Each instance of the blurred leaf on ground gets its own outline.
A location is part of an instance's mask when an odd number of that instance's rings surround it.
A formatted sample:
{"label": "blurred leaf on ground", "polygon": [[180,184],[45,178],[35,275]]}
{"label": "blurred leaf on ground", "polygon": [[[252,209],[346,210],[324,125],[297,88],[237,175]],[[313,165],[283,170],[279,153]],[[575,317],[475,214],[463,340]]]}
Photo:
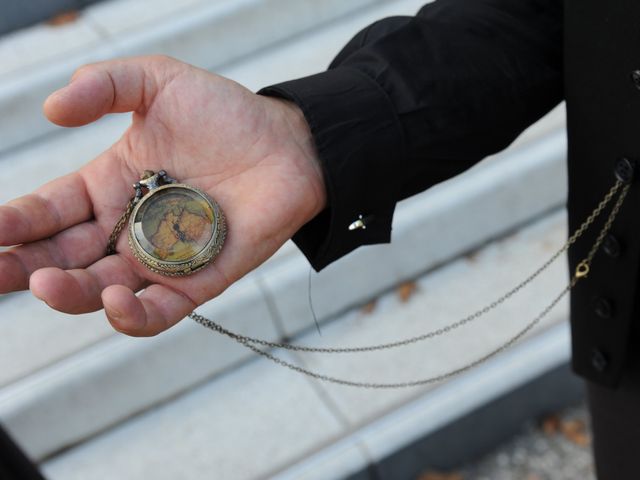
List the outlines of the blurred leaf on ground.
{"label": "blurred leaf on ground", "polygon": [[364,314],[371,314],[375,309],[377,303],[377,299],[372,300],[361,307],[361,312]]}
{"label": "blurred leaf on ground", "polygon": [[45,22],[51,26],[59,26],[64,25],[75,22],[79,18],[80,14],[78,10],[72,10],[74,11],[69,11],[58,14],[52,17]]}
{"label": "blurred leaf on ground", "polygon": [[551,414],[544,418],[541,423],[541,428],[544,433],[549,436],[557,434],[559,431],[561,422],[560,417],[556,414]]}
{"label": "blurred leaf on ground", "polygon": [[584,447],[588,446],[590,443],[590,437],[585,423],[580,420],[564,420],[561,424],[560,430],[566,438],[575,444]]}
{"label": "blurred leaf on ground", "polygon": [[415,281],[409,281],[399,285],[396,289],[396,292],[401,302],[404,303],[408,302],[411,297],[416,293],[417,289],[417,285]]}

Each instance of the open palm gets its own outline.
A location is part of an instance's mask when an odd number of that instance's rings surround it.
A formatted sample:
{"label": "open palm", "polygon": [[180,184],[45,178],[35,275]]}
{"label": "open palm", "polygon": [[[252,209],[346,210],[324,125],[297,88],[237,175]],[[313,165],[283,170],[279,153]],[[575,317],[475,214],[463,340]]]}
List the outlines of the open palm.
{"label": "open palm", "polygon": [[[20,245],[0,254],[0,293],[30,288],[35,295],[57,310],[70,313],[83,313],[104,308],[114,328],[132,335],[155,335],[176,323],[194,308],[221,293],[225,288],[268,258],[305,223],[324,207],[325,195],[321,172],[316,160],[307,125],[297,108],[279,100],[257,96],[234,82],[165,57],[146,57],[95,64],[80,69],[68,86],[52,95],[44,106],[49,120],[64,126],[85,125],[110,112],[134,112],[131,126],[111,148],[76,172],[48,183],[31,194],[0,206],[0,245]],[[119,240],[116,255],[105,256],[107,239],[133,192],[132,186],[144,170],[163,170],[181,182],[202,188],[218,201],[227,217],[228,234],[225,246],[212,265],[189,277],[171,278],[150,272],[134,258],[123,235]]]}

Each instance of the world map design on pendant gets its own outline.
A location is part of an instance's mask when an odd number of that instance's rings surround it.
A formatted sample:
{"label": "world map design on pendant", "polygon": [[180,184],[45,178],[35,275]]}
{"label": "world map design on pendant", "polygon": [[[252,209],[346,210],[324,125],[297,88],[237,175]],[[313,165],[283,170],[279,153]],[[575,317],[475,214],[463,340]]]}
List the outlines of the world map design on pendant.
{"label": "world map design on pendant", "polygon": [[[164,275],[175,276],[187,275],[199,270],[214,260],[221,249],[226,236],[226,225],[224,215],[218,204],[208,195],[196,187],[178,183],[163,171],[156,173],[146,171],[141,181],[134,186],[136,190],[135,205],[129,220],[129,244],[136,258],[150,270]],[[148,189],[147,193],[143,195],[143,189]]]}

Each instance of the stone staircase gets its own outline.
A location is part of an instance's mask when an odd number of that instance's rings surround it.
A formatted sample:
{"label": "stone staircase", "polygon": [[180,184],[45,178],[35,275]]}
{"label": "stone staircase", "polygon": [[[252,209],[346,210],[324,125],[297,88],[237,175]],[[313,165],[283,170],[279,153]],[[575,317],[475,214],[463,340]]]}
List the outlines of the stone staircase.
{"label": "stone staircase", "polygon": [[[343,478],[396,451],[437,428],[568,360],[567,303],[562,303],[528,339],[477,368],[436,385],[395,391],[359,390],[318,382],[257,358],[250,351],[187,320],[165,334],[149,339],[134,339],[115,333],[99,313],[71,317],[50,310],[27,292],[0,296],[0,420],[51,479],[165,479]],[[314,305],[322,326],[322,337],[316,333],[307,298],[308,264],[291,243],[220,297],[197,310],[237,332],[267,339],[293,338],[300,342],[330,346],[380,343],[436,329],[484,306],[534,270],[563,243],[567,227],[563,207],[566,195],[564,116],[560,107],[526,132],[510,149],[481,163],[460,176],[401,203],[394,219],[393,244],[360,249],[311,278]],[[129,115],[114,115],[81,129],[64,130],[46,123],[40,111],[47,94],[65,83],[75,68],[86,62],[123,55],[166,53],[229,77],[252,88],[319,71],[357,30],[384,16],[414,13],[424,1],[336,0],[196,0],[140,2],[132,0],[111,0],[86,9],[75,23],[55,28],[41,25],[0,38],[0,202],[4,202],[77,167],[106,148],[126,129]],[[361,357],[273,354],[311,369],[341,377],[381,381],[427,377],[450,371],[491,351],[525,326],[568,281],[564,257],[510,305],[451,335],[402,350]],[[415,293],[401,301],[395,290],[398,284],[415,281]]]}

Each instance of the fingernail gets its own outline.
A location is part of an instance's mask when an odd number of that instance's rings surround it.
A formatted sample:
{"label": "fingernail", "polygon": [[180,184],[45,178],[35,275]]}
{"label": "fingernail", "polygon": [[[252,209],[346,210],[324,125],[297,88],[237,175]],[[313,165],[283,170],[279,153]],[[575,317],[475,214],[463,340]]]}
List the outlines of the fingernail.
{"label": "fingernail", "polygon": [[123,325],[122,321],[123,317],[121,312],[117,310],[110,308],[105,308],[105,313],[109,320],[112,324],[116,330],[120,331],[124,330],[125,325]]}
{"label": "fingernail", "polygon": [[105,308],[105,312],[110,321],[114,324],[114,328],[125,333],[132,331],[136,331],[142,329],[144,326],[144,322],[142,318],[136,317],[125,318],[123,314],[118,310],[110,308]]}
{"label": "fingernail", "polygon": [[114,320],[118,320],[122,319],[122,314],[120,311],[110,308],[105,308],[106,313],[108,317]]}

